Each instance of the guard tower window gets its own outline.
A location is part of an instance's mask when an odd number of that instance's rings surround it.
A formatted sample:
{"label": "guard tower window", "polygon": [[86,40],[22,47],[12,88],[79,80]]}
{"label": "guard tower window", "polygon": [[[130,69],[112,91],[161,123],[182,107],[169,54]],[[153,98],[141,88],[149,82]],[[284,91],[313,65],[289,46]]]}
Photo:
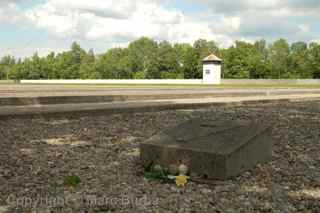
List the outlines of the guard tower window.
{"label": "guard tower window", "polygon": [[210,70],[206,70],[206,74],[209,75],[210,74]]}

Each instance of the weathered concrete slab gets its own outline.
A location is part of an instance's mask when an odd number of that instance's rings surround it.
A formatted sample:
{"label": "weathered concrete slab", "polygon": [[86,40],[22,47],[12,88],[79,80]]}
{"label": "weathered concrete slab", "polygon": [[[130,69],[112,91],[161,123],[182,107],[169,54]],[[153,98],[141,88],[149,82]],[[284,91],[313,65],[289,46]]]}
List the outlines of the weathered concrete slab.
{"label": "weathered concrete slab", "polygon": [[269,103],[276,104],[292,101],[314,101],[320,99],[320,95],[312,95],[271,96],[262,97],[258,96],[242,97],[232,97],[210,98],[188,99],[157,100],[118,102],[96,103],[57,104],[45,105],[40,104],[21,106],[0,106],[0,118],[2,119],[7,118],[20,117],[46,116],[63,117],[67,116],[102,115],[118,113],[127,113],[150,112],[168,110],[205,108],[215,106],[229,106],[247,104]]}
{"label": "weathered concrete slab", "polygon": [[271,149],[272,145],[271,132],[269,126],[261,123],[255,123],[247,121],[218,121],[195,119],[179,125],[175,128],[163,132],[154,136],[146,142],[141,144],[141,159],[144,166],[147,167],[158,164],[165,168],[183,164],[188,166],[191,173],[195,173],[209,179],[226,179],[237,175],[244,171],[252,169],[256,164],[268,161],[271,157]]}
{"label": "weathered concrete slab", "polygon": [[[55,96],[49,96],[27,97],[3,97],[2,98],[0,94],[0,106],[18,106],[41,105],[68,104],[87,103],[104,103],[121,102],[132,101],[161,100],[184,99],[190,99],[194,98],[195,94],[167,94],[145,95],[102,95],[98,96],[90,94],[86,96],[77,95]],[[253,93],[249,94],[235,93],[224,94],[204,93],[200,93],[202,94],[197,94],[197,98],[203,98],[226,97],[239,97],[246,96],[265,95],[262,93]]]}

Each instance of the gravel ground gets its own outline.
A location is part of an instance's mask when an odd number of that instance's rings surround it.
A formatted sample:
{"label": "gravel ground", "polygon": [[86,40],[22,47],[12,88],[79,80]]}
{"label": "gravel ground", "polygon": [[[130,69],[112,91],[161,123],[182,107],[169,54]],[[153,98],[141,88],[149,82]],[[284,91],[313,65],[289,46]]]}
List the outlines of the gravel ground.
{"label": "gravel ground", "polygon": [[[0,213],[7,212],[141,212],[231,212],[320,212],[320,102],[299,102],[276,105],[269,104],[232,107],[216,107],[199,110],[185,110],[92,117],[66,118],[44,118],[0,120]],[[173,184],[163,184],[158,181],[145,180],[139,161],[139,143],[165,128],[169,128],[194,117],[210,117],[214,119],[237,119],[260,120],[273,123],[274,146],[272,162],[264,165],[258,165],[254,170],[228,181],[191,182],[184,188],[179,188]],[[73,188],[64,183],[67,176],[80,177],[81,183]]]}

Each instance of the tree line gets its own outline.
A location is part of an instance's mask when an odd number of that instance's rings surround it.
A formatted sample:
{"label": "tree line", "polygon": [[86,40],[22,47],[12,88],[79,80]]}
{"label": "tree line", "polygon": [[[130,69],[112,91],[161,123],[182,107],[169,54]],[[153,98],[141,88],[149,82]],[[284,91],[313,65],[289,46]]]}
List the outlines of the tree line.
{"label": "tree line", "polygon": [[52,52],[44,57],[40,57],[36,52],[32,57],[23,59],[17,59],[9,55],[0,59],[0,79],[13,79],[17,80],[22,79],[185,79],[202,78],[202,59],[211,53],[213,53],[224,60],[222,69],[224,78],[253,79],[263,78],[267,79],[320,78],[320,44],[314,42],[309,44],[305,42],[297,42],[290,44],[284,39],[280,39],[270,44],[263,40],[259,40],[253,43],[241,41],[236,41],[234,45],[228,48],[220,48],[216,42],[199,39],[192,45],[185,43],[180,43],[172,44],[166,41],[158,42],[149,38],[144,37],[132,42],[131,42],[127,48],[113,48],[102,54],[95,54],[92,50],[86,51],[76,42],[73,43],[70,50],[61,53],[57,53]]}

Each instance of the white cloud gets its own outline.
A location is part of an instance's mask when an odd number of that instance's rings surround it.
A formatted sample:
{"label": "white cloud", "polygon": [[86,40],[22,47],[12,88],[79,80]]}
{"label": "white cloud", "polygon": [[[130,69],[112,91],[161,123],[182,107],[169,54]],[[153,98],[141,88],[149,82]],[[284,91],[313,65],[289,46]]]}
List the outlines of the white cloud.
{"label": "white cloud", "polygon": [[211,10],[217,13],[229,14],[236,13],[241,13],[245,11],[269,11],[267,10],[273,11],[285,9],[292,12],[298,12],[298,11],[306,13],[313,11],[319,11],[320,5],[320,1],[316,0],[257,0],[236,0],[238,1],[230,0],[188,0],[190,1],[200,3],[205,5]]}
{"label": "white cloud", "polygon": [[116,1],[94,0],[79,0],[75,1],[73,0],[69,1],[61,0],[49,0],[46,6],[51,8],[55,12],[61,11],[62,13],[68,11],[66,10],[71,10],[76,11],[82,13],[93,13],[98,16],[106,17],[119,18],[128,18],[136,8],[136,2],[129,0]]}
{"label": "white cloud", "polygon": [[237,33],[240,29],[241,23],[241,18],[238,16],[232,16],[228,17],[222,16],[219,20],[210,25],[210,26],[213,32],[222,34],[229,35]]}
{"label": "white cloud", "polygon": [[12,4],[10,5],[15,4],[22,2],[22,0],[1,0],[0,3],[0,7],[6,6]]}
{"label": "white cloud", "polygon": [[31,47],[19,48],[14,48],[8,49],[4,52],[0,52],[0,58],[6,55],[10,55],[14,56],[18,58],[24,58],[32,56],[34,53],[38,53],[39,56],[45,56],[49,54],[49,53],[53,51],[56,52],[60,52],[66,50],[65,48],[50,47],[46,47],[30,46]]}
{"label": "white cloud", "polygon": [[[206,5],[207,11],[207,15],[206,19],[198,20],[194,17],[190,17],[177,9],[169,9],[165,7],[163,1],[157,0],[142,0],[138,1],[126,0],[71,0],[67,1],[63,0],[47,0],[47,2],[27,12],[27,16],[39,29],[44,29],[56,37],[110,42],[119,43],[126,43],[139,37],[146,36],[159,40],[168,40],[174,42],[192,42],[199,38],[203,38],[216,40],[224,46],[230,44],[230,40],[243,39],[250,40],[263,37],[267,39],[273,39],[281,37],[296,38],[303,38],[302,33],[306,36],[312,31],[312,27],[305,23],[296,23],[290,19],[295,15],[300,15],[312,13],[320,4],[313,0],[306,0],[304,4],[297,0],[241,0],[237,1],[231,0],[202,0],[198,1],[190,0],[197,4],[202,4]],[[210,18],[213,14],[215,17],[215,21],[211,23]]]}
{"label": "white cloud", "polygon": [[[204,6],[198,15],[194,13],[190,16],[181,8],[173,8],[170,0],[141,0],[137,1],[123,0],[47,0],[28,10],[24,11],[19,7],[20,3],[33,0],[0,0],[0,23],[8,23],[48,32],[48,40],[57,38],[70,41],[77,40],[84,44],[95,44],[94,49],[103,44],[103,48],[126,45],[134,39],[145,36],[160,40],[168,40],[172,42],[186,42],[191,43],[200,38],[217,41],[223,47],[229,46],[235,40],[251,41],[261,38],[272,40],[281,37],[289,39],[290,41],[301,40],[309,41],[318,39],[320,34],[315,31],[316,22],[320,17],[320,1],[316,0],[237,0],[185,0],[186,3]],[[45,47],[39,50],[46,53],[43,49],[50,49]],[[68,48],[67,44],[65,42],[63,47]]]}
{"label": "white cloud", "polygon": [[270,40],[277,39],[281,37],[288,39],[290,41],[301,40],[310,41],[317,35],[313,31],[314,25],[320,17],[320,1],[316,0],[308,0],[304,1],[298,0],[240,0],[236,1],[232,0],[188,0],[196,4],[201,4],[205,6],[205,12],[207,17],[213,15],[220,18],[210,25],[213,33],[220,33],[229,36],[234,40],[244,38],[249,40],[263,38]]}
{"label": "white cloud", "polygon": [[310,31],[310,26],[306,25],[299,25],[299,28],[301,32],[305,33],[309,33]]}
{"label": "white cloud", "polygon": [[168,25],[173,25],[179,23],[182,17],[182,13],[175,11],[169,11],[152,1],[140,1],[136,3],[130,0],[114,1],[90,0],[92,1],[76,0],[65,1],[59,0],[49,0],[46,4],[29,11],[27,15],[38,27],[43,28],[58,36],[67,37],[74,36],[86,39],[103,39],[110,40],[116,37],[127,38],[133,38],[143,36],[149,36],[153,37],[162,33],[163,29]]}
{"label": "white cloud", "polygon": [[22,20],[23,19],[22,17],[23,15],[19,9],[16,4],[9,1],[3,1],[5,2],[0,2],[0,24],[3,23],[8,23],[12,24]]}
{"label": "white cloud", "polygon": [[219,39],[222,35],[213,33],[210,28],[208,22],[204,21],[196,21],[176,9],[169,9],[164,6],[157,0],[142,0],[138,1],[124,0],[112,0],[108,1],[102,0],[71,0],[67,1],[61,0],[49,0],[44,4],[39,6],[27,12],[27,16],[38,28],[45,29],[53,35],[64,38],[68,38],[73,37],[88,40],[96,40],[110,42],[112,41],[125,43],[134,39],[144,36],[150,37],[159,40],[167,40],[177,42],[192,42],[198,38]]}

